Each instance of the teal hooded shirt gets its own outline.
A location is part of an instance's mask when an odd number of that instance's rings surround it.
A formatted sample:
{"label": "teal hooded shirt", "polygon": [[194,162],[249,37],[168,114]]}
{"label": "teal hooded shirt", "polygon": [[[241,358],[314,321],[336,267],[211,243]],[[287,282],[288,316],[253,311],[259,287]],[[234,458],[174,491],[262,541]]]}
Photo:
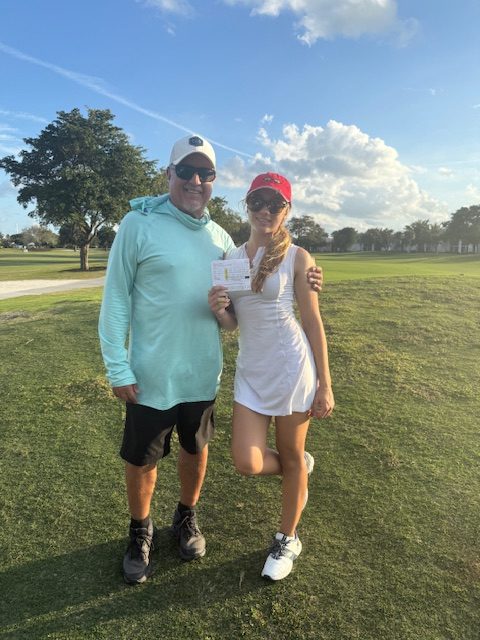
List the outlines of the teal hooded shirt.
{"label": "teal hooded shirt", "polygon": [[110,252],[99,322],[100,343],[109,381],[113,387],[137,383],[139,390],[137,397],[140,404],[163,410],[180,403],[214,399],[217,393],[222,367],[221,339],[217,322],[209,307],[207,297],[211,282],[211,261],[223,258],[234,246],[231,237],[209,217],[208,210],[199,220],[182,212],[173,205],[167,195],[131,200],[132,210],[123,218]]}

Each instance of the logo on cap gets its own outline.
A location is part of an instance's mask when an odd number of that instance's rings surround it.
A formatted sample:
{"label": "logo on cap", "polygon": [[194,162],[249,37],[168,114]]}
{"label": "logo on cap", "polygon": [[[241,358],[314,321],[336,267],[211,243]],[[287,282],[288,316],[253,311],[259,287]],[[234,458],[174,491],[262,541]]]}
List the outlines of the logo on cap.
{"label": "logo on cap", "polygon": [[203,146],[204,142],[203,141],[200,137],[196,136],[194,136],[190,138],[188,142],[192,146],[198,147],[199,146]]}
{"label": "logo on cap", "polygon": [[271,176],[267,175],[263,177],[263,182],[268,183],[275,182],[273,183],[280,184],[281,182],[281,180],[280,180]]}

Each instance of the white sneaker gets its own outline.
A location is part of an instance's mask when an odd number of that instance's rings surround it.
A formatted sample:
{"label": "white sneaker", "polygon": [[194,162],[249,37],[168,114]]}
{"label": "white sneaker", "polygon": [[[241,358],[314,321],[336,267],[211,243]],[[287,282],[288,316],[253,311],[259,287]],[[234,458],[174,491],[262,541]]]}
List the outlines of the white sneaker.
{"label": "white sneaker", "polygon": [[261,576],[274,581],[280,580],[288,576],[292,569],[294,560],[300,555],[302,548],[302,544],[297,534],[293,537],[288,537],[279,531],[274,537],[274,541],[267,558],[262,571]]}
{"label": "white sneaker", "polygon": [[[314,466],[315,462],[314,458],[309,452],[305,451],[304,452],[304,457],[306,465],[307,471],[308,476],[312,473]],[[309,497],[308,488],[308,484],[307,486],[304,501],[302,508],[302,512],[304,510],[308,501],[308,495]]]}
{"label": "white sneaker", "polygon": [[315,462],[314,458],[309,452],[305,451],[304,452],[304,457],[306,465],[307,471],[308,476],[312,473],[314,466]]}

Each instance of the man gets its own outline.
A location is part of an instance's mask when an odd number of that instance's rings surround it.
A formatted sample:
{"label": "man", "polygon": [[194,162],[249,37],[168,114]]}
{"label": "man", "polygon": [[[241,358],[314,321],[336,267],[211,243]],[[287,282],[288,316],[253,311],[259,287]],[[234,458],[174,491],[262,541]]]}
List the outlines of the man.
{"label": "man", "polygon": [[[99,335],[108,378],[117,397],[126,402],[125,429],[120,453],[126,464],[126,488],[131,519],[129,544],[123,560],[123,572],[126,583],[143,583],[151,573],[154,528],[150,515],[150,506],[156,482],[158,460],[169,454],[172,430],[176,427],[180,445],[178,464],[180,499],[174,514],[171,530],[178,542],[180,556],[187,561],[202,557],[206,549],[205,539],[198,526],[195,509],[204,479],[208,455],[208,444],[213,432],[213,407],[220,380],[222,365],[221,341],[217,322],[208,305],[207,293],[211,285],[210,268],[212,260],[220,259],[235,246],[230,236],[211,219],[205,207],[212,194],[212,184],[216,176],[214,149],[204,138],[194,135],[180,139],[173,146],[167,171],[169,193],[161,196],[138,198],[131,201],[132,209],[123,219],[111,249],[99,322]],[[125,346],[128,337],[128,352]]]}

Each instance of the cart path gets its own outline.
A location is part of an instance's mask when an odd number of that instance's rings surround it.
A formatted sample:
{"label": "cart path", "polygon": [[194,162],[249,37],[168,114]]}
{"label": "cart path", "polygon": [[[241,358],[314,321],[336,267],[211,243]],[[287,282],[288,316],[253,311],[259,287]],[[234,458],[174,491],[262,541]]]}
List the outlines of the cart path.
{"label": "cart path", "polygon": [[29,295],[40,295],[40,294],[66,291],[83,288],[87,288],[103,286],[105,278],[99,277],[100,278],[68,280],[47,280],[43,279],[10,281],[0,281],[0,300],[10,298]]}

